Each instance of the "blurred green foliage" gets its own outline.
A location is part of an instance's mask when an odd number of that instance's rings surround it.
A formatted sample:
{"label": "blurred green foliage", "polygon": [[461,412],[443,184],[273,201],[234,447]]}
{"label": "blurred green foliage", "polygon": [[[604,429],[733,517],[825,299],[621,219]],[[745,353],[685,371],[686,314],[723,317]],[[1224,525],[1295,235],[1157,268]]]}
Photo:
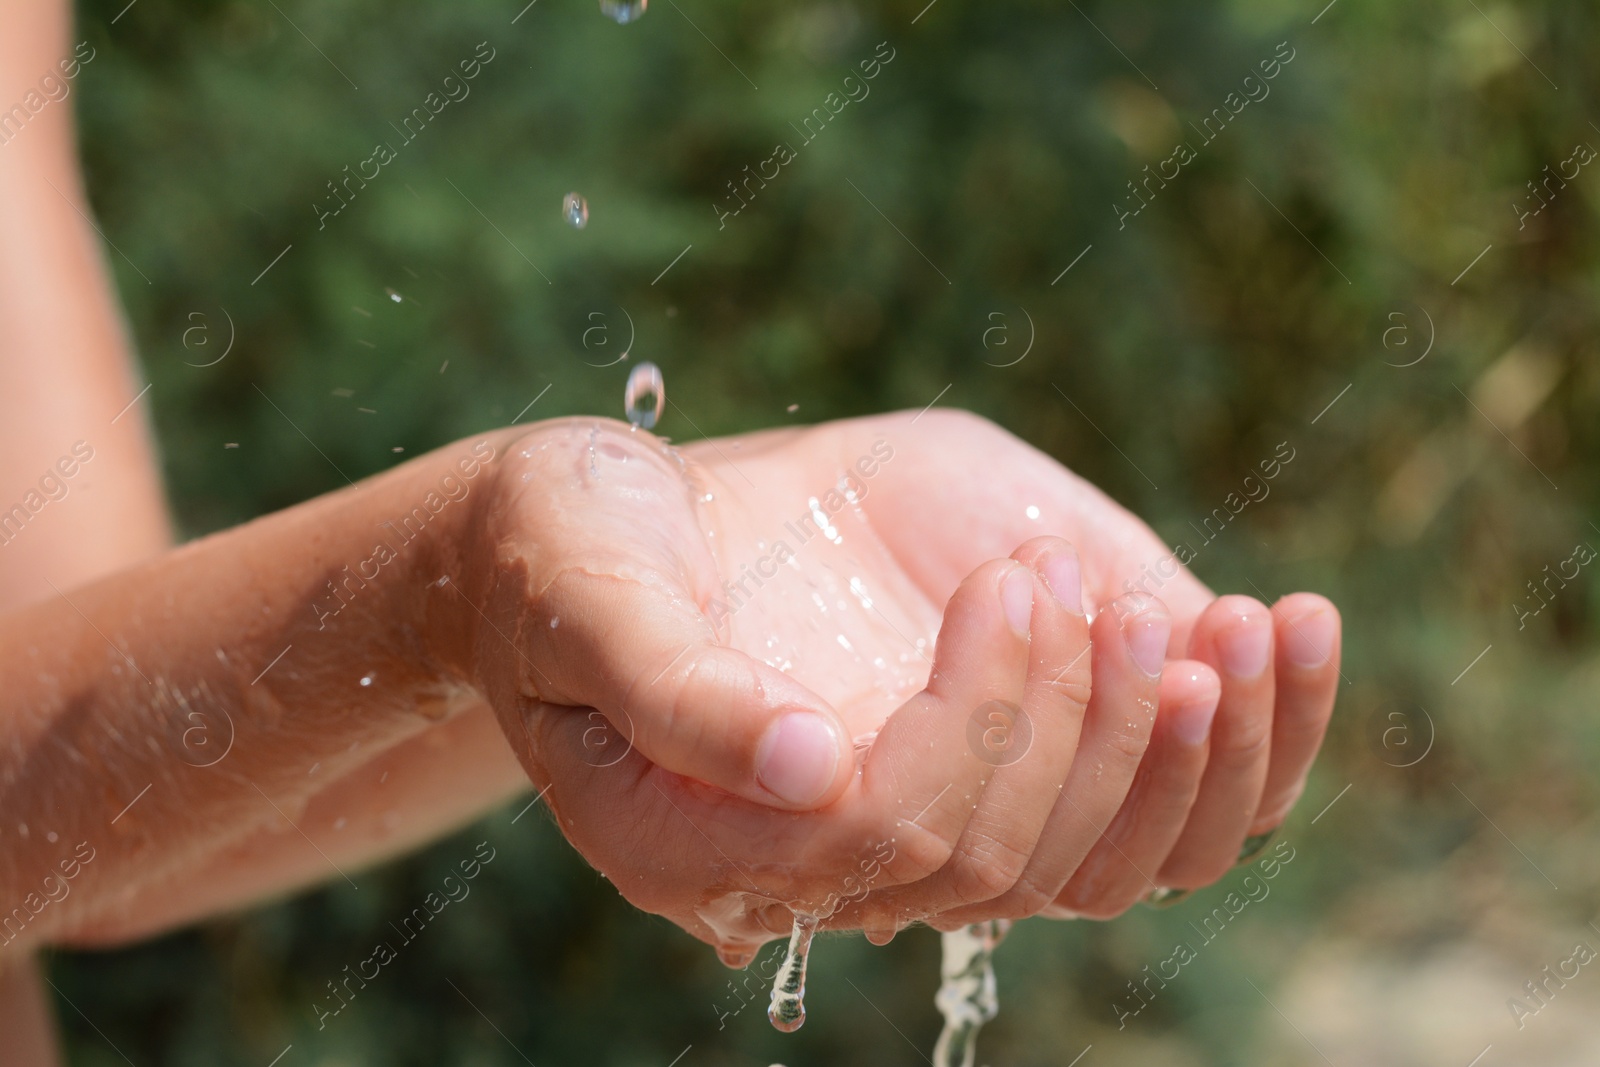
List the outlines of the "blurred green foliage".
{"label": "blurred green foliage", "polygon": [[[1119,1034],[1110,1004],[1225,890],[1104,925],[1031,922],[998,953],[1003,1008],[980,1053],[992,1064],[1064,1064],[1092,1041],[1094,1064],[1311,1062],[1263,996],[1314,942],[1417,946],[1474,936],[1484,899],[1519,900],[1551,927],[1589,917],[1596,894],[1594,577],[1586,573],[1520,630],[1514,604],[1581,540],[1597,545],[1596,173],[1582,172],[1519,229],[1527,183],[1591,143],[1600,11],[1579,2],[1490,3],[1275,0],[736,4],[727,0],[658,0],[636,25],[616,26],[588,0],[457,2],[154,0],[84,3],[80,31],[100,52],[76,87],[88,184],[147,372],[174,505],[190,535],[229,526],[517,415],[618,414],[627,367],[644,358],[662,365],[672,401],[661,430],[680,439],[939,402],[978,410],[1061,459],[1179,541],[1284,440],[1297,459],[1195,562],[1212,586],[1270,598],[1297,587],[1327,591],[1345,611],[1347,683],[1327,751],[1287,832],[1299,859],[1150,1009]],[[792,1038],[771,1031],[758,1003],[717,1027],[730,973],[679,930],[630,908],[570,851],[542,811],[511,826],[518,805],[419,855],[304,897],[116,953],[57,955],[51,967],[75,1064],[138,1063],[264,1065],[292,1043],[281,1064],[609,1064],[689,1066],[919,1063],[935,1036],[936,936],[911,930],[886,949],[830,937],[815,952],[808,1025]],[[320,1033],[310,1004],[481,839],[500,851],[472,892]],[[792,129],[885,40],[896,56],[810,145]],[[1285,40],[1296,56],[1211,144],[1191,130]],[[496,58],[407,145],[393,128],[486,40]],[[1122,229],[1114,205],[1185,137],[1198,156]],[[321,230],[314,205],[382,140],[398,155]],[[715,204],[781,141],[799,154],[722,229]],[[567,228],[558,207],[573,189],[589,199],[589,227]],[[1402,769],[1424,743],[1418,705],[1437,729],[1425,759]],[[1482,1043],[1464,1037],[1447,1062],[1466,1062]],[[1382,733],[1399,707],[1415,736]]]}

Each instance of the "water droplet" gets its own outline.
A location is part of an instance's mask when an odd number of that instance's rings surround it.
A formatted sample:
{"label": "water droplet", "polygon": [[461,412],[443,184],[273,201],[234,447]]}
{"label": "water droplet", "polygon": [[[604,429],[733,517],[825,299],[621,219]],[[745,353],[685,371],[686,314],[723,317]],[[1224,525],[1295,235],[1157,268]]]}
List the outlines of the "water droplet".
{"label": "water droplet", "polygon": [[817,916],[796,913],[788,948],[775,978],[768,1011],[769,1020],[776,1029],[786,1033],[799,1029],[805,1021],[804,997],[807,960],[810,946],[818,924]]}
{"label": "water droplet", "polygon": [[402,296],[396,291],[391,288],[386,288],[385,291],[392,302],[399,303],[403,300]]}
{"label": "water droplet", "polygon": [[632,368],[626,383],[624,400],[627,418],[633,426],[649,430],[656,425],[663,411],[665,402],[664,379],[661,371],[654,363],[642,362]]}
{"label": "water droplet", "polygon": [[627,24],[637,20],[645,13],[648,5],[648,0],[600,0],[599,6],[602,12],[608,17],[620,24]]}
{"label": "water droplet", "polygon": [[549,625],[551,629],[559,628],[560,620],[559,616],[553,616],[550,621]]}
{"label": "water droplet", "polygon": [[360,679],[359,684],[363,687],[370,687],[373,683],[375,679],[375,674],[369,672]]}
{"label": "water droplet", "polygon": [[570,192],[563,198],[562,215],[569,225],[576,229],[582,229],[587,225],[589,214],[587,203],[584,197],[576,192]]}
{"label": "water droplet", "polygon": [[59,840],[57,832],[51,831],[46,833],[46,838],[49,843],[55,843]]}
{"label": "water droplet", "polygon": [[1034,505],[1029,505],[1026,509],[1026,515],[1031,520],[1037,520],[1040,515],[1040,509]]}
{"label": "water droplet", "polygon": [[785,409],[789,413],[793,413],[797,412],[799,408],[799,404],[791,404]]}

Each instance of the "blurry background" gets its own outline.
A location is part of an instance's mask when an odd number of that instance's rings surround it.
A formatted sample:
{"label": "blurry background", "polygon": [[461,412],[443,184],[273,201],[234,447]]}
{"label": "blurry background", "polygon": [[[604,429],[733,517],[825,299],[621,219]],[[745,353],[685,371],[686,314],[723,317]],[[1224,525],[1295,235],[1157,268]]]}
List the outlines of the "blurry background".
{"label": "blurry background", "polygon": [[[1579,165],[1595,127],[1600,9],[1578,2],[1318,0],[960,0],[774,4],[663,0],[622,26],[585,0],[430,3],[351,0],[96,0],[80,5],[80,32],[98,51],[74,86],[91,193],[149,379],[173,503],[188,536],[228,526],[344,484],[284,415],[354,478],[512,418],[620,412],[626,370],[642,358],[662,366],[673,403],[659,429],[678,440],[931,403],[975,409],[1057,456],[1198,555],[1194,569],[1214,587],[1271,598],[1296,587],[1326,591],[1345,611],[1345,685],[1327,752],[1285,834],[1295,861],[1123,1031],[1112,1007],[1239,879],[1164,913],[1141,910],[1110,924],[1026,923],[998,953],[1002,1011],[980,1044],[981,1063],[1109,1065],[1595,1063],[1600,1057],[1600,962],[1534,1001],[1522,984],[1600,940],[1595,758],[1600,752],[1593,564],[1568,581],[1579,543],[1600,547],[1596,244],[1600,167]],[[199,1064],[317,1064],[557,1064],[837,1067],[922,1062],[935,1037],[936,934],[912,929],[886,948],[830,937],[815,950],[805,1029],[781,1036],[736,996],[710,950],[628,906],[567,847],[541,807],[511,826],[521,802],[420,855],[326,890],[117,953],[56,955],[51,966],[74,1064]],[[498,851],[471,891],[320,1033],[311,1005],[482,839]],[[1285,440],[1296,458],[1210,545],[1193,529]],[[895,58],[808,145],[794,128],[886,40]],[[495,58],[408,144],[395,127],[486,40]],[[1183,138],[1197,154],[1135,217],[1131,188]],[[381,140],[397,154],[335,217],[327,183],[355,170]],[[728,186],[786,143],[798,154],[736,215]],[[1262,99],[1231,115],[1259,62],[1290,54]],[[592,217],[580,232],[559,215],[567,191],[586,196]],[[1230,119],[1210,143],[1195,127],[1216,107]]]}

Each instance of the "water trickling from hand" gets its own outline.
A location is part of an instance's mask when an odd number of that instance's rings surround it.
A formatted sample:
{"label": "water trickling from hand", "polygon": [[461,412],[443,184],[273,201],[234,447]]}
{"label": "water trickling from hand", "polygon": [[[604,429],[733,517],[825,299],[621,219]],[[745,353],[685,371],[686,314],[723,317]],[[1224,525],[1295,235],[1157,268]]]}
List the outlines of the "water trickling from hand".
{"label": "water trickling from hand", "polygon": [[1012,925],[1005,919],[973,924],[942,935],[941,986],[935,998],[936,1006],[944,1018],[944,1027],[936,1043],[933,1060],[934,1067],[974,1067],[977,1035],[983,1024],[994,1018],[998,1011],[997,987],[992,964],[993,951]]}
{"label": "water trickling from hand", "polygon": [[797,913],[794,917],[794,923],[788,949],[776,975],[767,1016],[774,1027],[783,1032],[794,1032],[805,1022],[804,1000],[806,969],[810,946],[818,925],[818,918],[813,915]]}

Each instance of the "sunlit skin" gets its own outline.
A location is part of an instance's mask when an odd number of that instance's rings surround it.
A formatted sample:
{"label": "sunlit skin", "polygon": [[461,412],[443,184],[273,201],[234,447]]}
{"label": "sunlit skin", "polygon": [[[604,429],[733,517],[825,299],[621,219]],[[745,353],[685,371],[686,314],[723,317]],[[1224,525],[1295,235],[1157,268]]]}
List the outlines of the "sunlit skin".
{"label": "sunlit skin", "polygon": [[[829,921],[883,931],[914,917],[941,923],[1060,907],[1085,915],[1113,915],[1157,885],[1200,885],[1226,871],[1247,831],[1277,824],[1298,791],[1331,706],[1335,662],[1237,682],[1207,661],[1167,662],[1160,682],[1129,656],[1135,634],[1150,664],[1197,641],[1218,666],[1217,633],[1273,627],[1267,609],[1245,599],[1215,601],[1187,576],[1151,594],[1118,592],[1164,546],[1110,499],[992,424],[962,413],[932,410],[704,443],[675,458],[660,441],[607,420],[573,419],[468,438],[348,489],[208,538],[0,618],[0,671],[11,699],[0,785],[17,829],[1,826],[0,888],[21,899],[68,844],[89,840],[97,852],[64,899],[26,928],[20,942],[122,940],[353,870],[456,827],[515,791],[515,768],[483,709],[487,701],[569,837],[629,898],[710,940],[750,942],[770,929],[736,917],[717,939],[702,915],[720,894],[751,891],[762,907],[813,907],[861,875],[863,849],[894,843],[880,879]],[[722,582],[787,531],[782,514],[803,515],[873,448],[892,451],[856,495],[740,608],[725,615]],[[805,797],[773,793],[759,768],[765,731],[795,710],[837,725],[827,776]],[[1003,766],[981,758],[968,733],[974,711],[996,699],[1021,708],[1033,730],[1030,749]],[[1278,635],[1338,620],[1323,599],[1296,595],[1277,606]],[[592,707],[611,720],[633,750],[599,747]],[[374,530],[419,513],[427,521],[404,543]],[[1060,579],[1060,560],[1078,560],[1082,594]],[[1022,591],[1022,614],[1008,621],[1000,591]],[[851,743],[878,731],[859,774]],[[395,558],[373,564],[375,540],[399,545]]]}
{"label": "sunlit skin", "polygon": [[[1214,597],[1185,572],[1148,597],[1124,584],[1168,551],[1142,523],[1054,461],[983,420],[958,412],[910,412],[690,445],[679,463],[650,438],[601,419],[550,423],[516,445],[500,477],[521,486],[486,524],[498,560],[484,597],[493,623],[476,632],[477,676],[567,836],[633,901],[738,954],[789,926],[789,906],[831,914],[825,925],[866,928],[879,936],[915,918],[945,927],[964,921],[1050,912],[1112,917],[1158,886],[1202,886],[1229,870],[1247,833],[1276,827],[1297,797],[1331,711],[1337,680],[1337,611],[1322,597],[1295,593],[1269,609],[1248,597]],[[763,734],[783,715],[804,708],[837,723],[840,738],[876,737],[836,775],[811,812],[780,816],[757,768]],[[1001,767],[974,755],[967,720],[991,699],[1021,706],[1033,729],[1029,751]],[[836,539],[792,521],[839,484],[853,485],[858,502],[828,517]],[[1131,657],[1122,623],[1132,632],[1170,630],[1165,668],[1153,678]],[[1265,670],[1239,679],[1220,649],[1227,638],[1256,635]],[[757,585],[722,586],[784,541],[795,557]],[[1031,602],[1023,637],[1007,620],[999,589],[1021,574]],[[1048,585],[1051,558],[1078,559],[1082,597]],[[1321,628],[1331,656],[1307,656],[1302,635]],[[864,477],[859,461],[887,445],[893,456]],[[870,871],[870,893],[840,891]]]}
{"label": "sunlit skin", "polygon": [[[606,420],[579,419],[481,434],[309,503],[173,551],[146,419],[157,395],[124,410],[140,388],[77,173],[69,99],[50,104],[0,154],[0,446],[0,506],[15,503],[81,438],[96,456],[0,553],[0,811],[0,908],[20,906],[80,840],[96,850],[70,887],[0,949],[0,1032],[40,1063],[52,1056],[41,998],[23,966],[37,946],[116,944],[347,875],[445,834],[536,785],[564,833],[632,901],[737,954],[788,927],[790,906],[823,910],[831,928],[865,928],[876,941],[914,918],[944,926],[997,915],[1116,915],[1157,886],[1202,886],[1227,872],[1245,835],[1280,823],[1299,792],[1332,708],[1338,661],[1337,612],[1321,597],[1296,593],[1273,605],[1213,595],[1187,573],[1126,592],[1167,550],[1144,525],[1061,466],[990,424],[953,411],[916,412],[685,445],[682,468],[655,439]],[[794,709],[820,714],[838,730],[837,769],[815,797],[796,803],[771,791],[757,769],[765,729]],[[64,6],[38,3],[0,10],[0,99],[11,101],[73,49]],[[375,527],[411,512],[449,476],[468,488],[332,616],[327,584],[372,555]],[[974,711],[996,699],[1022,708],[1032,733],[1025,753],[980,756],[968,733]],[[799,541],[785,531],[853,470],[859,501],[830,515],[836,534]],[[1268,656],[1260,674],[1232,675],[1226,649],[1253,634]],[[1130,655],[1128,633],[1152,642],[1171,624],[1159,679]],[[857,464],[883,442],[894,451],[867,477]],[[794,550],[795,565],[762,563],[780,538]],[[1079,561],[1081,596],[1062,583],[1062,559]],[[1008,621],[1001,589],[1026,602],[1023,622]],[[460,466],[489,449],[470,479]]]}

